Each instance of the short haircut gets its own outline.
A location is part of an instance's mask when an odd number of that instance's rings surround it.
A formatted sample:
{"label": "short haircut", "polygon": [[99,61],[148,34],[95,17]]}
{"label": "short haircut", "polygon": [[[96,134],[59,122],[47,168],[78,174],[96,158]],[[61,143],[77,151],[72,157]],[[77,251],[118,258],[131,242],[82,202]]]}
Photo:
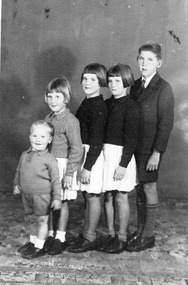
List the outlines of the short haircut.
{"label": "short haircut", "polygon": [[48,93],[54,92],[54,91],[58,93],[62,93],[65,99],[65,103],[68,104],[70,102],[72,94],[71,88],[69,83],[66,77],[60,77],[62,78],[57,78],[53,79],[48,85],[47,88],[45,95],[46,98],[48,95]]}
{"label": "short haircut", "polygon": [[81,75],[81,84],[82,82],[84,73],[85,74],[95,74],[97,77],[99,82],[99,86],[102,87],[106,87],[107,85],[107,71],[105,66],[101,64],[97,63],[90,63],[92,64],[88,64],[84,69]]}
{"label": "short haircut", "polygon": [[138,52],[139,56],[141,52],[144,51],[148,51],[152,52],[156,55],[158,60],[161,60],[162,59],[162,55],[161,46],[158,42],[148,41],[139,48]]}
{"label": "short haircut", "polygon": [[120,63],[119,63],[117,64],[116,64],[110,68],[109,69],[107,73],[107,77],[109,80],[109,77],[121,77],[122,79],[124,88],[129,87],[134,85],[134,77],[130,67],[128,65]]}
{"label": "short haircut", "polygon": [[30,134],[32,133],[33,129],[34,126],[38,126],[39,125],[43,126],[47,128],[51,137],[55,136],[54,135],[54,130],[53,126],[49,123],[45,122],[47,121],[41,120],[36,120],[38,121],[34,121],[31,126],[30,129]]}

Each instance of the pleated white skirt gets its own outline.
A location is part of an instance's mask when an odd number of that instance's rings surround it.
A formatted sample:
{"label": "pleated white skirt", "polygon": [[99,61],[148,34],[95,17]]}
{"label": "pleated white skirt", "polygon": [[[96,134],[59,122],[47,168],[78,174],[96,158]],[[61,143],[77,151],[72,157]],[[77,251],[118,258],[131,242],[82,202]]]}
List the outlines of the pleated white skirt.
{"label": "pleated white skirt", "polygon": [[[89,193],[100,194],[102,191],[103,172],[103,166],[104,160],[103,151],[101,151],[101,153],[99,157],[97,159],[91,170],[91,173],[90,184],[85,185],[80,182],[78,182],[79,186],[79,188],[81,191],[85,191]],[[80,166],[78,170],[78,177],[81,172],[87,156],[88,151],[90,147],[89,145],[83,145],[84,150],[83,159]]]}
{"label": "pleated white skirt", "polygon": [[132,156],[131,160],[127,166],[125,175],[122,180],[115,181],[113,178],[116,168],[118,167],[121,160],[122,153],[123,149],[123,146],[118,146],[110,144],[104,144],[104,161],[103,182],[103,188],[102,190],[103,192],[115,190],[129,192],[133,190],[137,183],[136,170],[136,164],[134,156]]}
{"label": "pleated white skirt", "polygon": [[[61,199],[62,201],[66,200],[70,200],[78,198],[77,197],[77,191],[79,190],[77,178],[77,173],[76,171],[73,175],[72,185],[72,189],[61,189]],[[64,158],[56,158],[58,162],[58,166],[60,175],[60,180],[62,180],[65,174],[68,160]]]}

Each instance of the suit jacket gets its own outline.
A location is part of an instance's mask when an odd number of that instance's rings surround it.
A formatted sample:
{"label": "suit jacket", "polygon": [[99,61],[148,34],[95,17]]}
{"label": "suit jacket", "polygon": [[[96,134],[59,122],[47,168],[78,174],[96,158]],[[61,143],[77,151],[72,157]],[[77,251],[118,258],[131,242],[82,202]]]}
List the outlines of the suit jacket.
{"label": "suit jacket", "polygon": [[152,79],[147,87],[141,93],[141,78],[137,79],[134,85],[131,89],[131,97],[137,102],[140,107],[142,120],[141,121],[140,133],[137,147],[136,148],[136,153],[145,154],[151,154],[153,151],[155,149],[161,153],[165,152],[171,131],[173,127],[174,115],[174,97],[172,89],[170,84],[160,77],[157,72]]}

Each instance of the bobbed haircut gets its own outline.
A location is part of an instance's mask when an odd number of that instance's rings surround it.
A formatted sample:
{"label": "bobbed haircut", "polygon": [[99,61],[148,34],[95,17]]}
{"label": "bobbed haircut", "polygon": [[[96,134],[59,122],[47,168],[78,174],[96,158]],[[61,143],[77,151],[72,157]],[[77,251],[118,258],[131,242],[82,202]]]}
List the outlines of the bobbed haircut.
{"label": "bobbed haircut", "polygon": [[161,46],[158,42],[149,41],[147,42],[140,47],[138,51],[138,55],[141,55],[139,54],[143,51],[149,51],[155,54],[158,60],[161,60],[162,59],[162,55]]}
{"label": "bobbed haircut", "polygon": [[53,126],[49,123],[45,122],[47,121],[41,120],[36,120],[38,121],[34,121],[31,126],[30,129],[30,135],[33,131],[34,126],[39,126],[39,125],[43,126],[48,130],[51,137],[55,136],[54,135],[54,130]]}
{"label": "bobbed haircut", "polygon": [[83,75],[86,74],[95,74],[97,77],[99,82],[99,86],[102,87],[106,87],[107,85],[107,70],[105,66],[101,64],[97,63],[90,63],[92,64],[88,64],[84,69],[81,75],[81,81],[80,79],[81,84],[83,80]]}
{"label": "bobbed haircut", "polygon": [[72,94],[71,88],[69,83],[66,77],[62,77],[60,78],[56,78],[52,80],[51,81],[48,85],[46,90],[45,97],[45,101],[47,101],[48,92],[49,93],[55,92],[59,93],[62,93],[65,99],[65,103],[68,104],[70,102]]}
{"label": "bobbed haircut", "polygon": [[129,87],[134,85],[134,77],[130,67],[128,65],[120,63],[119,63],[117,64],[116,64],[110,68],[109,69],[107,72],[107,79],[109,79],[109,77],[121,77],[122,79],[124,88]]}

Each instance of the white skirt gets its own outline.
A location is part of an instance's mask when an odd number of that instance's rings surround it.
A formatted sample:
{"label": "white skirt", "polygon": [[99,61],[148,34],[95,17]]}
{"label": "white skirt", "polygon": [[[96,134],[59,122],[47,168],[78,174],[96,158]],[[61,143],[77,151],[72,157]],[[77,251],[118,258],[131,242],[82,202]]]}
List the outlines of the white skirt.
{"label": "white skirt", "polygon": [[[71,190],[67,189],[66,190],[62,188],[61,191],[61,199],[62,201],[66,200],[70,200],[78,198],[77,197],[77,192],[79,189],[77,179],[77,172],[74,172],[73,177],[72,184],[72,188]],[[64,158],[56,158],[58,162],[58,166],[60,175],[60,180],[62,180],[65,174],[68,161],[68,159]]]}
{"label": "white skirt", "polygon": [[[81,191],[85,191],[89,193],[100,194],[102,191],[103,172],[103,164],[104,160],[103,151],[101,151],[101,153],[99,157],[97,159],[91,170],[91,173],[90,184],[82,184],[81,182],[77,183],[79,184],[79,188]],[[87,155],[87,153],[90,147],[89,145],[83,145],[84,151],[83,158],[81,162],[80,166],[78,170],[78,176],[79,176],[83,168]]]}
{"label": "white skirt", "polygon": [[103,192],[115,190],[128,192],[132,191],[137,183],[136,172],[136,164],[134,156],[132,156],[131,160],[127,166],[125,175],[122,180],[115,181],[113,178],[116,169],[119,165],[121,158],[123,150],[123,146],[118,146],[110,144],[104,144],[104,162],[103,183]]}

